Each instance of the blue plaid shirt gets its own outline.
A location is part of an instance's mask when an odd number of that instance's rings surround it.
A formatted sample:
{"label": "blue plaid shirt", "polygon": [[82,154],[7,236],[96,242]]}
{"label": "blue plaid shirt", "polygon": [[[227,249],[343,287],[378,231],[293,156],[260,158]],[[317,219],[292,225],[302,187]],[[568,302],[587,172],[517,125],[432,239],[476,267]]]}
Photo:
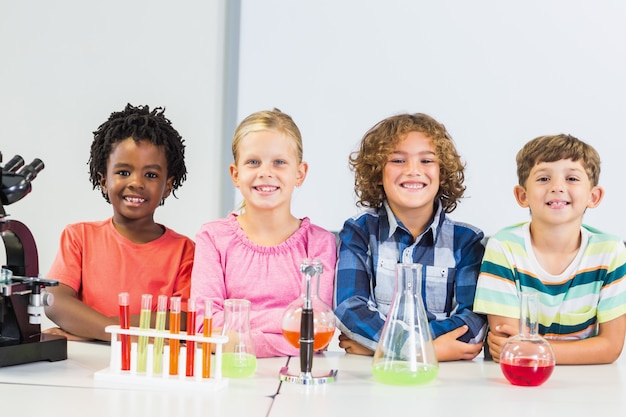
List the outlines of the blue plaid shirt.
{"label": "blue plaid shirt", "polygon": [[333,301],[339,329],[353,340],[375,351],[394,294],[395,276],[395,265],[400,262],[407,263],[419,263],[425,266],[422,287],[422,295],[433,339],[466,324],[469,330],[459,340],[471,343],[483,342],[486,326],[486,317],[472,312],[477,279],[484,250],[482,231],[470,225],[453,221],[447,216],[439,203],[431,224],[415,241],[409,230],[398,220],[386,202],[380,209],[369,209],[346,221],[339,235],[340,241],[336,277],[335,293]]}

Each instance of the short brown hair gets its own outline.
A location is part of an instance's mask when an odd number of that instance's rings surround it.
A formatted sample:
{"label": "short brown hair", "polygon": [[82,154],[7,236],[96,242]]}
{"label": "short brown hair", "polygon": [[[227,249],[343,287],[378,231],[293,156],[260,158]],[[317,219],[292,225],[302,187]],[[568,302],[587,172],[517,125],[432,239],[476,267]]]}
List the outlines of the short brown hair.
{"label": "short brown hair", "polygon": [[559,134],[557,135],[549,135],[537,137],[526,143],[516,156],[518,181],[519,185],[524,186],[529,176],[530,172],[535,165],[542,162],[553,162],[561,160],[568,159],[581,162],[588,176],[592,186],[597,186],[599,182],[601,160],[598,152],[590,145],[568,134]]}

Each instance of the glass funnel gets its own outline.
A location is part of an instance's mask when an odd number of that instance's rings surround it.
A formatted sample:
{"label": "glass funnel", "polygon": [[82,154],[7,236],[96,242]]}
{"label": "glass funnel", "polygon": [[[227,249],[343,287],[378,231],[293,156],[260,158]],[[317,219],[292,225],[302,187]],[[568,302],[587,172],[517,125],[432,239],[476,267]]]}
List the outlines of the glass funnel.
{"label": "glass funnel", "polygon": [[413,385],[426,383],[435,379],[438,373],[438,361],[436,356],[428,322],[421,295],[422,271],[422,264],[400,264],[396,265],[396,273],[395,292],[392,301],[373,360],[372,371],[376,380],[383,383],[397,385]]}
{"label": "glass funnel", "polygon": [[529,386],[538,386],[548,380],[552,373],[555,365],[555,358],[554,353],[548,341],[541,337],[538,333],[539,293],[521,292],[520,333],[510,338],[504,346],[500,355],[500,366],[505,377],[512,385]]}

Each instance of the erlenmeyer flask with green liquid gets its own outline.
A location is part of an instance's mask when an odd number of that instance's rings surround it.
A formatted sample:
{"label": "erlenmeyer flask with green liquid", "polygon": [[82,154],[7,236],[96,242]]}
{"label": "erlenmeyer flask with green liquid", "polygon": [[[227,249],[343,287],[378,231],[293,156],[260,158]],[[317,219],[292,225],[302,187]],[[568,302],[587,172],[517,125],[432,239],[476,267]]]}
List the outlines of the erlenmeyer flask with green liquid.
{"label": "erlenmeyer flask with green liquid", "polygon": [[373,360],[372,371],[376,380],[383,383],[397,385],[414,385],[427,383],[435,379],[438,374],[438,364],[430,331],[429,325],[421,295],[422,272],[423,268],[421,264],[407,264],[401,263],[396,266],[395,292]]}

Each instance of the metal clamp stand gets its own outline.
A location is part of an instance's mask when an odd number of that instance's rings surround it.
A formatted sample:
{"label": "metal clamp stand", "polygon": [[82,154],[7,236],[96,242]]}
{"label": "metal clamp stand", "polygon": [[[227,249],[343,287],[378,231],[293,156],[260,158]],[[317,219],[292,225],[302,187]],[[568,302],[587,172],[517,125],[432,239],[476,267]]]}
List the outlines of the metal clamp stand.
{"label": "metal clamp stand", "polygon": [[305,298],[301,316],[300,333],[300,361],[301,371],[299,375],[292,375],[288,373],[288,366],[282,367],[279,373],[280,380],[282,381],[304,385],[311,385],[324,384],[330,382],[334,382],[337,374],[337,370],[330,370],[327,374],[319,376],[315,376],[311,373],[312,368],[314,349],[314,318],[313,305],[311,297],[311,287],[310,282],[313,275],[321,272],[313,265],[303,266],[301,272],[305,274],[306,284]]}

